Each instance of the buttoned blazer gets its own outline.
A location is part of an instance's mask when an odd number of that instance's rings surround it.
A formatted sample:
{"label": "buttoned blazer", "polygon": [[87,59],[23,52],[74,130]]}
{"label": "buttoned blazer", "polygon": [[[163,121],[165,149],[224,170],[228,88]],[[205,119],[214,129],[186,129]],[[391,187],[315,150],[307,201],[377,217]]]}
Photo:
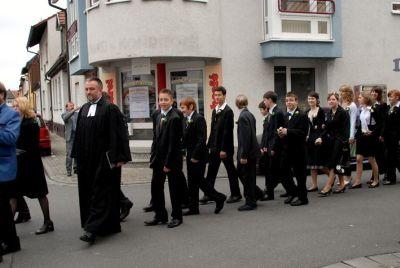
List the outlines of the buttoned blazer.
{"label": "buttoned blazer", "polygon": [[222,151],[226,152],[228,155],[232,156],[234,152],[233,132],[234,126],[234,114],[231,108],[227,105],[222,111],[217,114],[214,108],[212,113],[211,130],[208,141],[207,146],[211,151],[219,152]]}
{"label": "buttoned blazer", "polygon": [[194,112],[189,123],[185,119],[184,128],[184,134],[183,143],[187,153],[187,162],[192,158],[199,160],[206,160],[208,155],[208,150],[206,145],[207,135],[207,127],[205,119],[200,113]]}
{"label": "buttoned blazer", "polygon": [[15,111],[5,104],[0,107],[0,182],[3,182],[15,180],[17,172],[16,145],[19,136],[20,126],[21,119],[19,113]]}
{"label": "buttoned blazer", "polygon": [[308,134],[309,130],[309,121],[307,116],[304,112],[297,108],[293,113],[289,120],[287,114],[285,117],[285,126],[287,130],[287,135],[283,139],[284,144],[286,149],[289,153],[289,157],[298,157],[305,158],[306,144],[306,138]]}
{"label": "buttoned blazer", "polygon": [[245,107],[241,112],[238,118],[237,134],[238,140],[238,145],[237,156],[238,160],[243,159],[255,159],[259,156],[260,150],[259,143],[258,145],[256,134],[256,121],[254,115]]}

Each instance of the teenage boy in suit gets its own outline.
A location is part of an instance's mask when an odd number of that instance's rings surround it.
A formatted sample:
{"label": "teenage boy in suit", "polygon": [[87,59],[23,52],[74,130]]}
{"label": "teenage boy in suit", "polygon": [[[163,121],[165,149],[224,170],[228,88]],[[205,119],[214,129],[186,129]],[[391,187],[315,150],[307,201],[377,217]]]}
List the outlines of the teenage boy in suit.
{"label": "teenage boy in suit", "polygon": [[[231,108],[226,104],[226,89],[220,85],[214,92],[214,99],[218,104],[212,113],[211,131],[209,137],[207,145],[209,152],[209,161],[208,170],[206,178],[209,183],[214,187],[216,178],[221,162],[222,161],[226,169],[228,174],[230,190],[231,194],[226,203],[232,203],[239,202],[242,198],[239,186],[239,182],[237,172],[233,162],[234,146],[233,138],[234,120],[234,114]],[[206,203],[211,200],[205,195],[200,201],[202,204]]]}
{"label": "teenage boy in suit", "polygon": [[237,167],[238,173],[244,186],[245,197],[246,199],[246,203],[238,208],[239,211],[247,211],[256,209],[257,205],[256,165],[260,149],[256,135],[256,121],[254,115],[247,109],[248,101],[246,96],[242,95],[238,95],[236,99],[236,105],[240,112],[237,123],[237,136],[238,140],[237,159]]}
{"label": "teenage boy in suit", "polygon": [[167,175],[172,208],[172,219],[168,224],[168,228],[173,228],[182,224],[182,210],[181,206],[182,200],[181,193],[182,185],[186,182],[181,181],[184,177],[180,176],[182,169],[183,162],[181,148],[182,133],[183,131],[181,117],[173,107],[173,92],[168,89],[164,89],[159,92],[159,101],[160,111],[157,115],[155,127],[153,130],[153,141],[151,150],[150,167],[153,171],[151,186],[152,205],[155,212],[155,217],[151,220],[145,222],[146,227],[168,222],[168,216],[165,208],[164,185]]}
{"label": "teenage boy in suit", "polygon": [[214,187],[210,185],[208,181],[204,177],[208,154],[208,150],[206,145],[207,133],[207,126],[204,117],[196,111],[196,103],[194,99],[190,97],[180,100],[180,108],[184,116],[184,127],[183,144],[186,151],[186,156],[188,180],[189,203],[188,206],[189,210],[183,213],[184,216],[199,214],[199,188],[212,200],[216,202],[214,213],[217,214],[222,210],[226,197],[225,195],[216,191]]}
{"label": "teenage boy in suit", "polygon": [[[298,108],[298,98],[296,94],[292,92],[288,92],[285,99],[287,110],[285,124],[283,127],[278,128],[277,133],[283,144],[283,161],[284,171],[290,171],[286,172],[284,180],[289,194],[289,196],[285,201],[285,203],[294,206],[308,205],[306,182],[306,139],[309,128],[308,118],[306,114]],[[293,174],[296,178],[297,186],[293,182]],[[296,196],[298,200],[294,200]]]}

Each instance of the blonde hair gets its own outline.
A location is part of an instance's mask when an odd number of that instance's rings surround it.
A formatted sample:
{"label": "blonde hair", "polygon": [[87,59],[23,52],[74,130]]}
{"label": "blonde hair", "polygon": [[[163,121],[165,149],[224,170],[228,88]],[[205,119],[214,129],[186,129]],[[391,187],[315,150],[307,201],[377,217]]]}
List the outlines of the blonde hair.
{"label": "blonde hair", "polygon": [[372,106],[373,102],[372,96],[371,96],[369,92],[365,91],[362,91],[360,95],[362,96],[364,103],[367,106]]}
{"label": "blonde hair", "polygon": [[339,89],[340,94],[343,101],[350,103],[354,101],[354,94],[352,88],[348,85],[342,85]]}
{"label": "blonde hair", "polygon": [[238,95],[235,102],[237,107],[240,109],[247,107],[248,103],[248,100],[246,96],[241,94],[239,95]]}
{"label": "blonde hair", "polygon": [[26,97],[17,97],[13,102],[13,106],[15,102],[17,105],[18,103],[18,108],[22,116],[26,118],[35,118],[36,116],[36,114],[31,106],[30,102],[29,101]]}

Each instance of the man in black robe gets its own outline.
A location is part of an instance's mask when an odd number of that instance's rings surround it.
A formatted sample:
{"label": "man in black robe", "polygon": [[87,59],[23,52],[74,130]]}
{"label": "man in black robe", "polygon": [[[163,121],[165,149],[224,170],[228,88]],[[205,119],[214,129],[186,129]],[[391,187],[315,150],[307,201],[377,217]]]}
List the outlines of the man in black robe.
{"label": "man in black robe", "polygon": [[117,106],[105,100],[102,96],[102,83],[100,79],[96,78],[91,78],[86,81],[85,88],[86,94],[89,102],[83,105],[78,115],[76,133],[72,155],[77,159],[79,197],[80,207],[81,225],[85,232],[79,239],[89,243],[93,243],[97,235],[106,235],[119,232],[121,231],[120,222],[120,206],[119,202],[120,194],[121,166],[125,163],[131,160],[126,122],[122,114]]}

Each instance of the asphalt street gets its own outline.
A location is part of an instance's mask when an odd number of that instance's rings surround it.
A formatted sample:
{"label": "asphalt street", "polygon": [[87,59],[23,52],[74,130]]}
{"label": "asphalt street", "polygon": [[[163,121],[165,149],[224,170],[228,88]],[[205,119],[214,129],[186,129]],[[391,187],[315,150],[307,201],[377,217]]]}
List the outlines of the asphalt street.
{"label": "asphalt street", "polygon": [[[82,232],[80,227],[77,189],[75,184],[61,184],[49,180],[49,196],[51,213],[55,226],[55,232],[38,236],[33,233],[43,222],[38,202],[34,200],[28,200],[32,216],[32,221],[16,225],[23,249],[15,254],[6,255],[1,267],[142,267],[321,267],[354,258],[396,252],[400,252],[400,205],[399,198],[400,184],[369,189],[364,184],[362,189],[349,190],[342,194],[321,198],[315,193],[309,194],[310,202],[309,206],[293,207],[283,204],[283,199],[278,197],[273,201],[260,202],[257,211],[243,212],[236,211],[239,204],[227,204],[220,215],[213,215],[214,204],[210,204],[200,207],[201,215],[185,217],[183,225],[170,230],[164,225],[149,227],[144,226],[143,221],[152,217],[153,213],[143,213],[142,208],[149,201],[150,189],[149,183],[124,185],[123,190],[134,202],[134,207],[126,221],[122,223],[123,231],[116,235],[98,239],[94,245],[90,246],[78,239]],[[218,190],[228,193],[228,180],[219,178],[216,185]],[[263,186],[263,179],[259,176],[258,185]],[[369,170],[364,177],[364,183],[370,175]],[[321,175],[320,187],[326,179]],[[167,193],[167,210],[170,207]],[[283,191],[279,187],[277,195]]]}

